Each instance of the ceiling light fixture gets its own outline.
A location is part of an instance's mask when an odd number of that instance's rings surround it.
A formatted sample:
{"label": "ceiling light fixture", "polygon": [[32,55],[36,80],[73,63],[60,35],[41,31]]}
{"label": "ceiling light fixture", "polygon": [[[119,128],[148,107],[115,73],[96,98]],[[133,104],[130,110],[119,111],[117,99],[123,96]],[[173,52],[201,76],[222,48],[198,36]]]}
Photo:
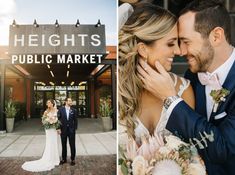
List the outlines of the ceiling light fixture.
{"label": "ceiling light fixture", "polygon": [[52,71],[50,71],[52,77],[54,77],[54,75]]}

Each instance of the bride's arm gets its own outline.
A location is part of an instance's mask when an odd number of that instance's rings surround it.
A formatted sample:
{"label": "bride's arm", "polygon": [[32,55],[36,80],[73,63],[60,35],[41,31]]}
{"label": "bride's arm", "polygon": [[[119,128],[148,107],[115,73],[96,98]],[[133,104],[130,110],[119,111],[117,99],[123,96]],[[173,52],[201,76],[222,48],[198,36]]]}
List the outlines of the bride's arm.
{"label": "bride's arm", "polygon": [[192,86],[190,84],[186,90],[185,88],[185,90],[182,95],[183,96],[181,96],[184,101],[193,109],[195,109],[195,98]]}
{"label": "bride's arm", "polygon": [[[174,76],[176,77],[176,81],[175,78],[172,79],[177,82],[176,85],[176,90],[180,96],[186,103],[187,104],[193,109],[195,109],[195,98],[193,89],[190,83],[190,80],[187,79],[179,76]],[[172,73],[172,77],[174,77]]]}

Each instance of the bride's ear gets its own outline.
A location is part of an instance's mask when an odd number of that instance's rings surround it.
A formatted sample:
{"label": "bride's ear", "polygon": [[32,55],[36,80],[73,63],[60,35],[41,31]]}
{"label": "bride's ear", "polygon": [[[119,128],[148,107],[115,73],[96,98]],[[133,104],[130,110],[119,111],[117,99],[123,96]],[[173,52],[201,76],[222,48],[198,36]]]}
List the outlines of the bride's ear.
{"label": "bride's ear", "polygon": [[148,54],[147,55],[147,50],[146,46],[143,42],[139,42],[137,45],[137,51],[139,55],[143,58],[147,58]]}

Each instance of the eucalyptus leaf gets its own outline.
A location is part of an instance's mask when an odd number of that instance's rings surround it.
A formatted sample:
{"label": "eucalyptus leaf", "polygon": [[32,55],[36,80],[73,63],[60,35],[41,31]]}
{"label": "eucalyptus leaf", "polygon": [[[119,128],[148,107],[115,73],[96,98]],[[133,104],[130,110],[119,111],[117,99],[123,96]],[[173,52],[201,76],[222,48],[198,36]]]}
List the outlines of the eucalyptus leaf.
{"label": "eucalyptus leaf", "polygon": [[124,175],[128,175],[128,169],[124,161],[123,164],[121,166],[121,170],[123,174]]}

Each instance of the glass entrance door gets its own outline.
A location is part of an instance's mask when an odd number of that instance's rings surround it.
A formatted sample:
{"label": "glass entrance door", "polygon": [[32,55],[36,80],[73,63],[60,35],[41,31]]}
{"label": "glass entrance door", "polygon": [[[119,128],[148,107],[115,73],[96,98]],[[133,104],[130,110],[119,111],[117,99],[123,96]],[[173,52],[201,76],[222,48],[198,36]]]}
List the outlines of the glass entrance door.
{"label": "glass entrance door", "polygon": [[62,105],[63,107],[66,97],[68,97],[72,98],[72,102],[73,108],[75,108],[76,109],[78,113],[78,117],[88,117],[89,115],[88,93],[87,89],[87,85],[85,84],[86,85],[72,86],[35,86],[34,89],[34,95],[33,116],[31,117],[41,117],[46,108],[46,103],[48,99],[55,99],[57,106],[58,110]]}
{"label": "glass entrance door", "polygon": [[78,93],[78,116],[83,117],[88,117],[87,108],[87,98],[86,91],[83,91],[79,90]]}
{"label": "glass entrance door", "polygon": [[66,86],[56,86],[55,89],[55,99],[57,106],[58,109],[64,105],[64,102],[67,96]]}
{"label": "glass entrance door", "polygon": [[71,98],[72,100],[72,107],[76,109],[78,112],[77,103],[77,92],[75,91],[68,91],[67,93],[67,97]]}
{"label": "glass entrance door", "polygon": [[41,116],[43,112],[44,96],[44,92],[42,91],[38,91],[34,93],[35,97],[34,100],[35,98],[34,105],[35,103],[34,107],[34,111],[35,111],[33,116],[31,117],[36,118]]}
{"label": "glass entrance door", "polygon": [[68,91],[68,97],[72,98],[73,103],[73,107],[77,110],[78,114],[78,117],[88,117],[87,105],[86,98],[87,100],[86,91],[82,91],[78,90],[80,91]]}
{"label": "glass entrance door", "polygon": [[35,92],[35,115],[32,117],[38,117],[42,116],[43,113],[46,109],[47,108],[46,103],[48,99],[54,99],[54,92],[52,91],[39,91]]}
{"label": "glass entrance door", "polygon": [[46,108],[46,100],[50,99],[54,99],[54,92],[52,91],[48,91],[46,92],[45,93],[45,103],[44,104]]}

